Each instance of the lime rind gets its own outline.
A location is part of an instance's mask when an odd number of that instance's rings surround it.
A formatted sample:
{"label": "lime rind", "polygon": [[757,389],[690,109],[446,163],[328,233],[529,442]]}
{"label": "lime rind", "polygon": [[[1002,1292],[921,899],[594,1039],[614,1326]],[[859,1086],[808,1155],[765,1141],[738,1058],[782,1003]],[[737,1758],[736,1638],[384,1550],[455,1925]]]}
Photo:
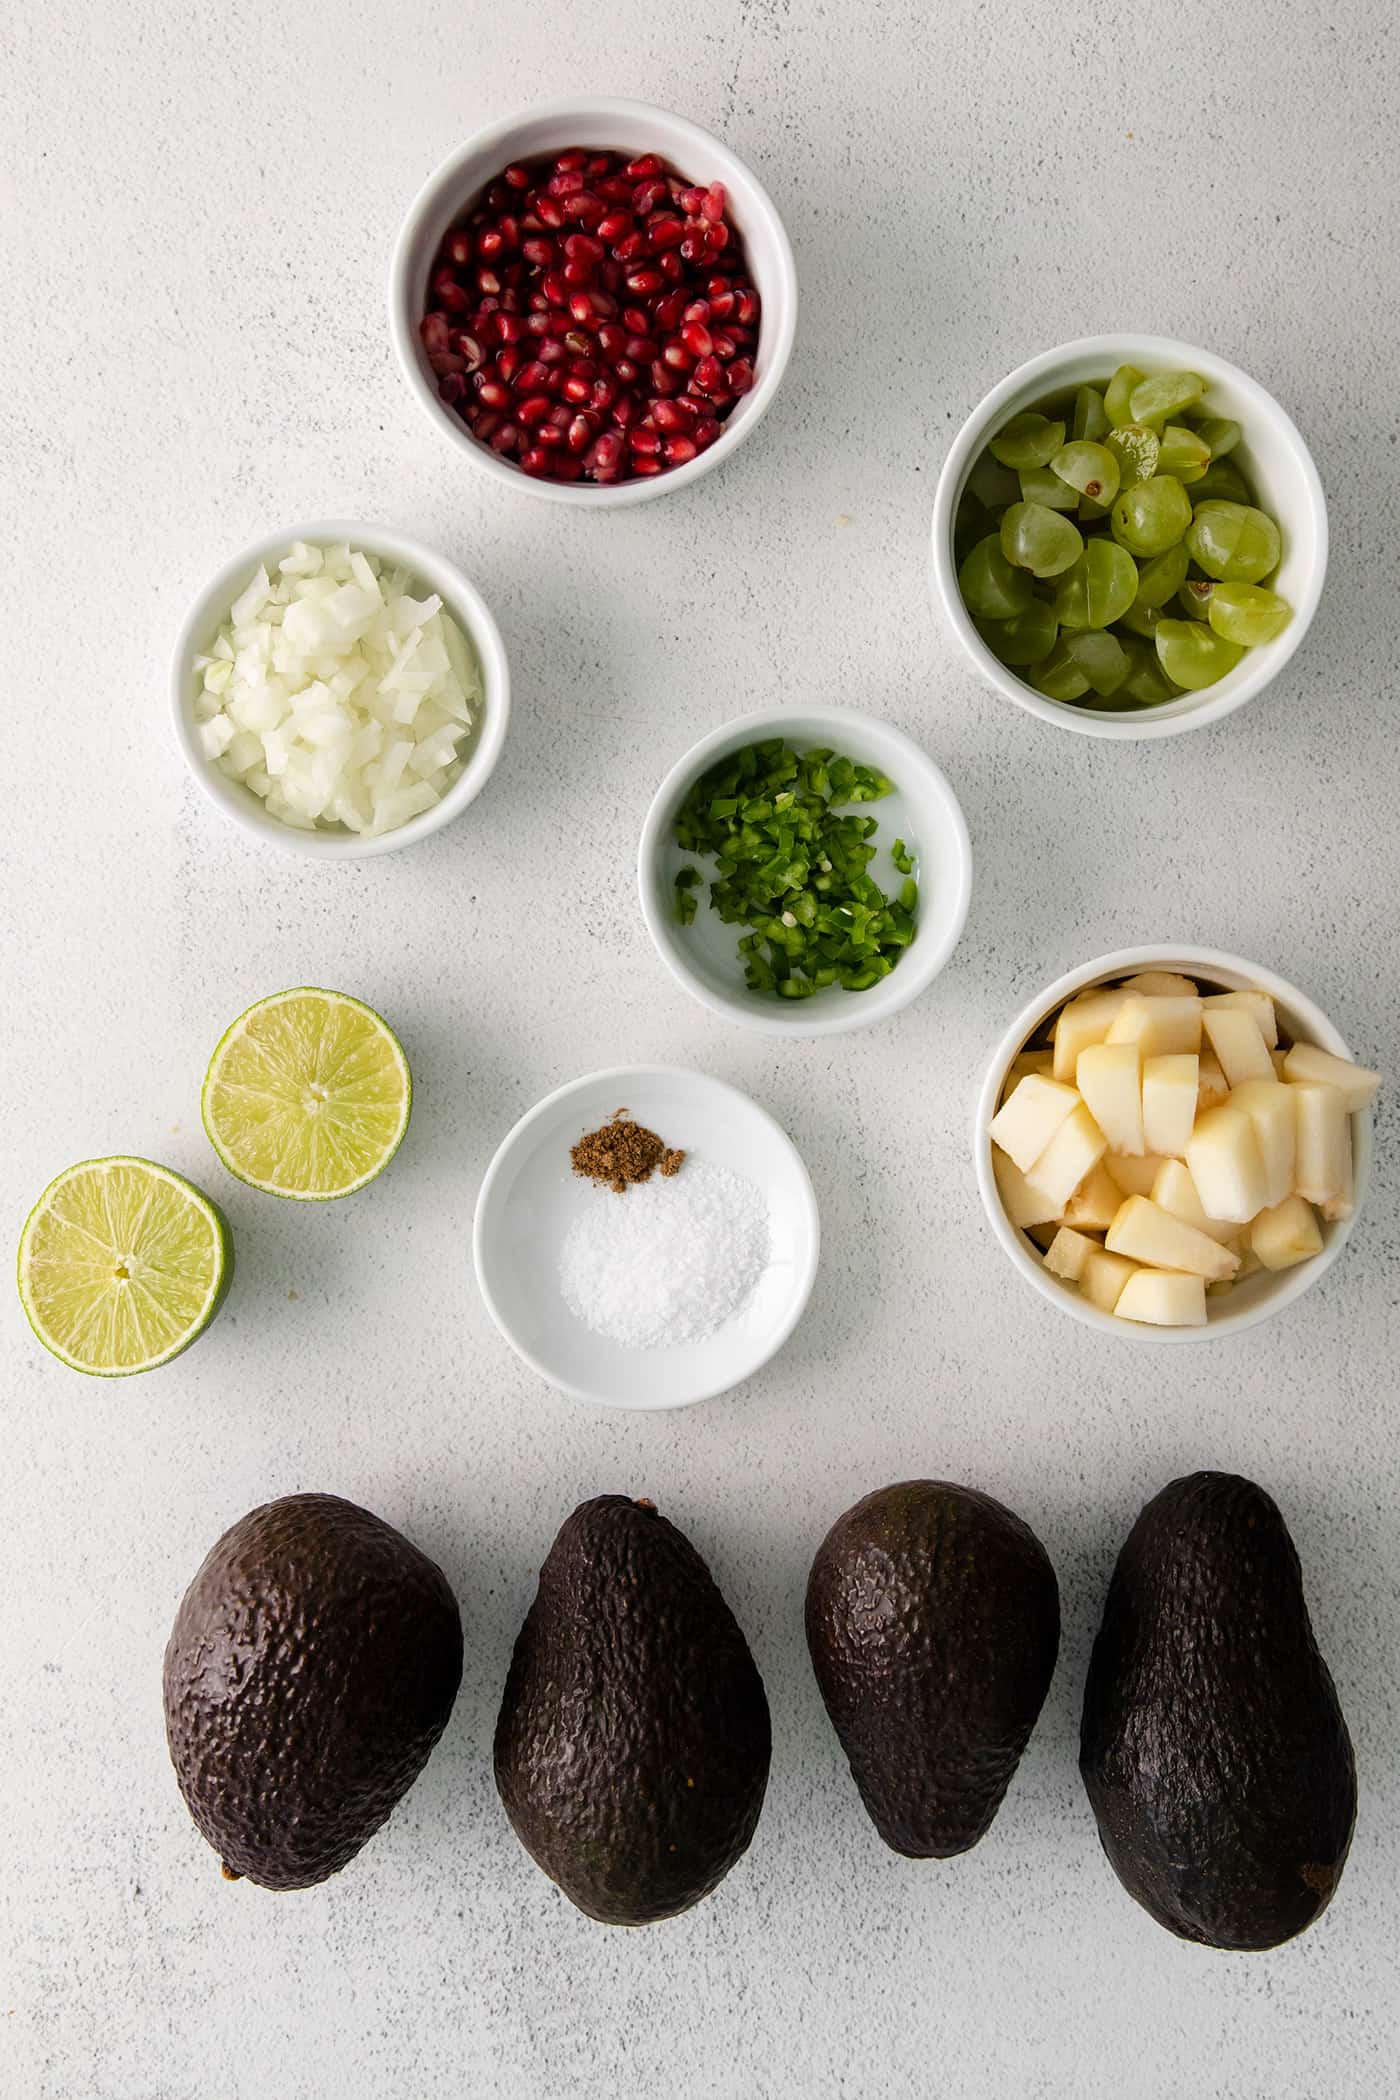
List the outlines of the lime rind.
{"label": "lime rind", "polygon": [[[218,1205],[187,1178],[160,1164],[135,1155],[113,1155],[76,1162],[48,1184],[30,1211],[20,1236],[16,1267],[18,1292],[24,1313],[36,1337],[50,1353],[68,1368],[93,1377],[125,1377],[158,1368],[179,1356],[203,1334],[223,1305],[235,1271],[234,1242],[228,1222]],[[208,1222],[212,1236],[211,1278],[205,1293],[168,1345],[132,1362],[103,1362],[83,1359],[62,1344],[37,1304],[33,1265],[35,1241],[44,1223],[54,1214],[57,1194],[83,1177],[92,1178],[102,1170],[132,1169],[178,1192],[188,1207]]]}
{"label": "lime rind", "polygon": [[[408,1127],[412,1105],[412,1075],[401,1044],[381,1015],[353,995],[302,985],[255,1002],[226,1029],[211,1057],[202,1088],[201,1111],[206,1133],[222,1163],[235,1178],[264,1193],[296,1201],[321,1202],[338,1200],[365,1187],[379,1175],[395,1156]],[[338,1012],[353,1014],[368,1024],[361,1047],[370,1043],[387,1052],[402,1089],[391,1115],[384,1100],[371,1095],[357,1105],[356,1124],[382,1122],[384,1133],[361,1171],[351,1171],[333,1186],[301,1185],[254,1171],[221,1126],[220,1099],[226,1110],[234,1098],[252,1126],[271,1124],[269,1105],[282,1093],[282,1120],[289,1144],[299,1139],[305,1151],[333,1151],[322,1124],[313,1147],[306,1127],[287,1113],[287,1088],[299,1077],[265,1044],[251,1042],[250,1022],[297,1001],[321,1007],[320,1021],[322,1034],[329,1016]],[[226,1070],[236,1046],[260,1068],[261,1085],[227,1079]],[[349,1095],[373,1078],[372,1072],[347,1064],[338,1075]]]}

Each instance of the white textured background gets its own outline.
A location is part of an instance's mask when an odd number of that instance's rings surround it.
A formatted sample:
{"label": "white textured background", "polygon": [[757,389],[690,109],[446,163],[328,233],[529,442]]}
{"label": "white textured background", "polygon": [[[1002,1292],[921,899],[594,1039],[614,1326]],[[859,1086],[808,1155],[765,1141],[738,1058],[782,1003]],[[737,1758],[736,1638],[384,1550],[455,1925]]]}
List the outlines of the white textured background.
{"label": "white textured background", "polygon": [[[1160,20],[1092,0],[884,0],[439,4],[88,8],[12,8],[0,52],[0,701],[6,777],[0,1135],[7,1244],[42,1185],[72,1158],[124,1149],[162,1156],[218,1195],[239,1239],[236,1290],[211,1336],[165,1373],[104,1388],[45,1358],[11,1299],[0,1305],[0,2084],[7,2100],[435,2100],[436,2095],[1084,2095],[1372,2096],[1394,2085],[1398,2019],[1396,1252],[1393,1089],[1370,1208],[1336,1274],[1277,1324],[1199,1351],[1142,1352],[1091,1337],[1019,1286],[981,1222],[965,1128],[981,1063],[1014,1007],[1064,967],[1121,943],[1182,937],[1256,956],[1313,992],[1361,1055],[1396,1070],[1397,206],[1397,36],[1372,0],[1184,1]],[[419,181],[481,121],[568,89],[638,94],[718,129],[770,186],[795,242],[804,303],[790,376],[760,435],[691,494],[592,520],[494,490],[435,438],[391,366],[382,289],[391,237]],[[1196,338],[1248,367],[1296,415],[1332,502],[1333,570],[1315,629],[1277,688],[1220,729],[1156,744],[1108,746],[1038,727],[981,688],[927,602],[926,521],[945,442],[986,386],[1036,349],[1115,324]],[[1082,1672],[1113,1554],[1144,1497],[1201,1464],[1251,1471],[1283,1502],[1358,1749],[1362,1807],[1350,1869],[1324,1923],[1276,1955],[1229,1958],[1176,1944],[1127,1899],[1103,1861],[1074,1766]],[[689,1061],[745,1086],[791,1129],[816,1178],[827,1241],[813,1306],[781,1360],[743,1392],[678,1417],[584,1414],[522,1372],[477,1303],[467,1249],[475,1188],[498,1138],[544,1090],[597,1065]],[[254,850],[195,795],[166,729],[166,655],[186,601],[230,550],[283,519],[336,514],[392,521],[459,557],[500,614],[518,685],[512,738],[488,795],[435,842],[374,862],[321,869]],[[747,705],[842,699],[901,723],[945,766],[966,805],[978,867],[966,939],[930,995],[896,1023],[826,1045],[779,1047],[711,1021],[661,974],[634,906],[631,853],[653,785],[689,741]],[[260,1499],[315,1486],[369,1503],[443,1561],[465,1607],[468,1673],[447,1737],[394,1821],[340,1880],[296,1897],[225,1885],[180,1803],[162,1742],[160,1653],[179,1593],[218,1532]],[[489,1729],[533,1569],[574,1501],[602,1489],[651,1494],[706,1552],[752,1639],[775,1710],[774,1778],[752,1853],[698,1912],[643,1934],[606,1933],[575,1914],[515,1844],[489,1779]],[[1011,1501],[1046,1539],[1062,1578],[1066,1637],[1048,1708],[999,1821],[977,1852],[949,1866],[900,1862],[874,1839],[827,1727],[801,1645],[800,1594],[815,1543],[859,1492],[917,1471],[969,1480]],[[418,1080],[413,1128],[392,1171],[360,1198],[319,1212],[276,1204],[228,1181],[201,1136],[197,1087],[220,1029],[256,995],[308,979],[361,993],[399,1028]]]}

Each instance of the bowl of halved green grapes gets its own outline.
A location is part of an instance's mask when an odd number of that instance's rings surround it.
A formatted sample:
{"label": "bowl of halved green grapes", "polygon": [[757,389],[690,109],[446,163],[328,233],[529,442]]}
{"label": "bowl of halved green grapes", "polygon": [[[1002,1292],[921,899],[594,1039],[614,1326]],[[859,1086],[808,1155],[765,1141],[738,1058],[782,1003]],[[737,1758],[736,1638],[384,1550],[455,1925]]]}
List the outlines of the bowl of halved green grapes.
{"label": "bowl of halved green grapes", "polygon": [[1173,734],[1217,722],[1273,682],[1303,640],[1321,594],[1329,547],[1325,501],[1312,456],[1289,415],[1256,381],[1218,356],[1181,342],[1141,335],[1088,338],[1035,357],[994,388],[964,425],[942,469],[935,502],[932,558],[936,593],[973,662],[998,691],[1044,721],[1093,736],[1134,739]]}

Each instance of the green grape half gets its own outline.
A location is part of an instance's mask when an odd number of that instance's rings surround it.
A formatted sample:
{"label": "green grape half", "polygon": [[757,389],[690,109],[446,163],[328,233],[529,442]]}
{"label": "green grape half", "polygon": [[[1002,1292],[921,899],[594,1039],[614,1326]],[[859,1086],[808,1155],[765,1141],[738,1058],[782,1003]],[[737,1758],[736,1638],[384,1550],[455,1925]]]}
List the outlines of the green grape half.
{"label": "green grape half", "polygon": [[1184,544],[1180,542],[1161,554],[1146,561],[1140,567],[1134,604],[1138,607],[1153,608],[1162,606],[1177,592],[1185,581],[1189,565],[1189,557]]}
{"label": "green grape half", "polygon": [[1013,416],[990,442],[990,449],[996,460],[1015,470],[1047,466],[1065,440],[1065,426],[1062,420],[1052,421],[1034,411]]}
{"label": "green grape half", "polygon": [[1224,500],[1250,504],[1253,500],[1252,492],[1243,474],[1233,459],[1213,458],[1203,477],[1192,486],[1193,501],[1198,504],[1208,500]]}
{"label": "green grape half", "polygon": [[1104,400],[1105,410],[1111,426],[1120,426],[1132,421],[1131,402],[1132,394],[1145,376],[1138,368],[1124,364],[1115,371],[1105,391]]}
{"label": "green grape half", "polygon": [[1134,387],[1130,399],[1131,419],[1136,422],[1162,423],[1198,402],[1205,390],[1205,382],[1199,375],[1188,372],[1168,372],[1145,378]]}
{"label": "green grape half", "polygon": [[1203,622],[1208,621],[1210,603],[1217,585],[1209,579],[1190,578],[1184,581],[1177,593],[1177,602],[1189,618]]}
{"label": "green grape half", "polygon": [[1098,441],[1111,428],[1103,396],[1099,390],[1090,386],[1083,386],[1076,391],[1071,418],[1071,436],[1074,441]]}
{"label": "green grape half", "polygon": [[1034,599],[1023,612],[1009,619],[978,622],[978,630],[992,653],[1005,665],[1017,668],[1040,662],[1055,646],[1059,624],[1052,604],[1040,599]]}
{"label": "green grape half", "polygon": [[1047,577],[1059,574],[1073,563],[1083,549],[1083,539],[1076,526],[1065,516],[1040,504],[1022,502],[1010,506],[1001,519],[1000,545],[1009,563],[1038,577]]}
{"label": "green grape half", "polygon": [[1023,469],[1018,476],[1020,501],[1044,504],[1047,508],[1063,511],[1075,511],[1079,500],[1077,492],[1065,482],[1050,467]]}
{"label": "green grape half", "polygon": [[1163,671],[1154,647],[1134,635],[1121,638],[1129,660],[1129,670],[1118,695],[1121,705],[1127,698],[1142,706],[1160,705],[1178,696],[1178,691]]}
{"label": "green grape half", "polygon": [[1151,478],[1157,471],[1160,448],[1159,435],[1145,425],[1128,423],[1114,427],[1104,440],[1105,447],[1119,466],[1119,489],[1125,489]]}
{"label": "green grape half", "polygon": [[990,620],[1011,618],[1026,610],[1034,596],[1031,576],[1009,564],[1002,550],[999,534],[993,533],[976,543],[959,570],[959,586],[966,607],[973,617]]}
{"label": "green grape half", "polygon": [[1281,552],[1281,538],[1277,525],[1266,513],[1250,505],[1226,501],[1212,500],[1198,503],[1185,538],[1192,558],[1207,574],[1219,581],[1258,583],[1277,566]]}
{"label": "green grape half", "polygon": [[1128,630],[1133,635],[1153,641],[1162,616],[1161,608],[1134,603],[1120,618],[1116,624],[1119,628]]}
{"label": "green grape half", "polygon": [[1130,669],[1130,660],[1120,641],[1112,635],[1101,631],[1084,630],[1066,637],[1066,647],[1070,660],[1085,677],[1098,696],[1106,697],[1116,692],[1127,677]]}
{"label": "green grape half", "polygon": [[969,492],[989,509],[998,513],[1010,503],[1018,499],[1019,489],[1015,471],[1001,464],[989,451],[982,451],[970,471],[965,486],[965,492]]}
{"label": "green grape half", "polygon": [[1270,640],[1284,629],[1291,618],[1291,608],[1283,596],[1254,584],[1235,582],[1220,582],[1213,587],[1209,605],[1209,625],[1229,642],[1248,647],[1257,646]]}
{"label": "green grape half", "polygon": [[1118,490],[1120,475],[1119,461],[1105,446],[1094,441],[1077,440],[1061,448],[1050,463],[1054,475],[1076,492],[1106,507],[1111,504]]}
{"label": "green grape half", "polygon": [[1156,476],[1120,493],[1112,508],[1111,529],[1116,540],[1132,554],[1145,559],[1161,553],[1179,542],[1192,524],[1191,501],[1179,482],[1168,476]]}
{"label": "green grape half", "polygon": [[1155,644],[1161,666],[1166,676],[1177,685],[1192,691],[1201,689],[1215,682],[1234,668],[1244,653],[1241,647],[1218,635],[1206,624],[1190,620],[1163,619],[1158,623]]}
{"label": "green grape half", "polygon": [[1207,445],[1213,460],[1222,460],[1237,447],[1243,435],[1239,422],[1230,419],[1198,417],[1193,419],[1192,427]]}
{"label": "green grape half", "polygon": [[1111,539],[1097,536],[1087,542],[1080,557],[1059,577],[1053,605],[1060,623],[1070,629],[1103,629],[1119,618],[1133,605],[1138,585],[1138,571],[1130,553]]}
{"label": "green grape half", "polygon": [[1089,689],[1089,678],[1070,656],[1066,644],[1061,640],[1044,662],[1036,666],[1031,674],[1030,682],[1035,689],[1051,699],[1063,702],[1077,702]]}
{"label": "green grape half", "polygon": [[1171,475],[1186,485],[1199,481],[1207,471],[1211,458],[1209,446],[1201,435],[1182,424],[1168,423],[1163,431],[1157,471]]}

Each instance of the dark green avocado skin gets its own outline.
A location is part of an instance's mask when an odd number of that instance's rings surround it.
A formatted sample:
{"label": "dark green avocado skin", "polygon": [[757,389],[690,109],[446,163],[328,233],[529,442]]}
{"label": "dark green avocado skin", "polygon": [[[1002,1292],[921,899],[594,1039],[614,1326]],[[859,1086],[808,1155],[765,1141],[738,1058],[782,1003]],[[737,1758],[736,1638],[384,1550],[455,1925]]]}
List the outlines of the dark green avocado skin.
{"label": "dark green avocado skin", "polygon": [[565,1521],[540,1572],[538,1590],[516,1643],[495,1732],[495,1780],[508,1816],[525,1849],[582,1912],[602,1923],[637,1926],[681,1913],[711,1892],[749,1846],[764,1798],[772,1748],[766,1693],[744,1637],[701,1557],[681,1532],[649,1504],[610,1494],[584,1503]]}
{"label": "dark green avocado skin", "polygon": [[1107,1857],[1130,1894],[1162,1925],[1183,1939],[1221,1949],[1261,1950],[1279,1945],[1307,1927],[1326,1908],[1347,1857],[1356,1812],[1356,1778],[1351,1744],[1331,1676],[1313,1638],[1296,1551],[1278,1508],[1260,1486],[1237,1476],[1204,1471],[1172,1482],[1143,1509],[1118,1558],[1089,1669],[1082,1722],[1081,1769]]}
{"label": "dark green avocado skin", "polygon": [[422,1769],[451,1713],[463,1669],[459,1606],[439,1568],[391,1526],[365,1510],[331,1495],[301,1493],[255,1509],[223,1534],[183,1597],[164,1657],[166,1736],[182,1794],[197,1826],[223,1860],[225,1874],[279,1890],[309,1887],[340,1871],[379,1828]]}
{"label": "dark green avocado skin", "polygon": [[817,1682],[866,1809],[885,1844],[911,1858],[947,1858],[968,1850],[984,1835],[999,1808],[1040,1711],[1054,1671],[1060,1632],[1058,1585],[1047,1552],[1022,1520],[986,1494],[947,1482],[915,1479],[870,1493],[838,1519],[816,1554],[806,1590],[806,1634]]}

